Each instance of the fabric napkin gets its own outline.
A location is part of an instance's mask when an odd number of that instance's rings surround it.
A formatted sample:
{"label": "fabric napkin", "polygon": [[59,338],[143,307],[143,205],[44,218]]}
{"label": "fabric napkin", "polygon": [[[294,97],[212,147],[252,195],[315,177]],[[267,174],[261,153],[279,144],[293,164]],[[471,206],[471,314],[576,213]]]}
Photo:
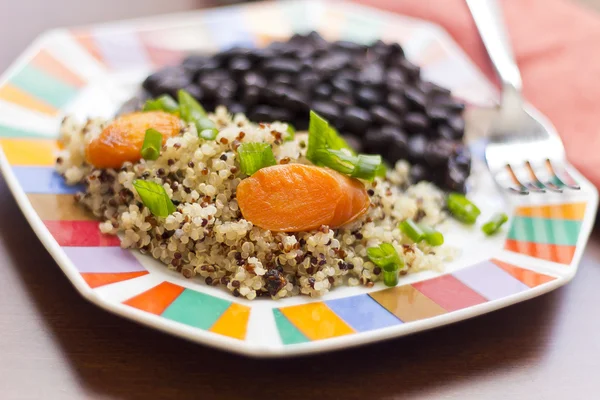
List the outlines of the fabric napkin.
{"label": "fabric napkin", "polygon": [[[573,1],[561,0],[506,0],[500,1],[516,58],[522,74],[525,97],[554,123],[564,142],[570,162],[599,188],[600,185],[600,16]],[[464,0],[356,0],[356,2],[435,22],[445,28],[492,81],[497,81]]]}

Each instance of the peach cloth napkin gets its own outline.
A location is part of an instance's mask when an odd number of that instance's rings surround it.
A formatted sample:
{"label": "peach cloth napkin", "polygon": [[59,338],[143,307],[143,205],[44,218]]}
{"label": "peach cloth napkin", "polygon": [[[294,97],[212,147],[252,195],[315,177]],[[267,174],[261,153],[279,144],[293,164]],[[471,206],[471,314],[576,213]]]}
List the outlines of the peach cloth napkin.
{"label": "peach cloth napkin", "polygon": [[[516,59],[522,73],[525,97],[554,123],[564,142],[570,162],[599,188],[600,186],[600,18],[594,11],[583,8],[573,1],[561,0],[505,0],[501,3]],[[356,0],[356,2],[435,22],[445,28],[492,81],[497,81],[464,0]]]}

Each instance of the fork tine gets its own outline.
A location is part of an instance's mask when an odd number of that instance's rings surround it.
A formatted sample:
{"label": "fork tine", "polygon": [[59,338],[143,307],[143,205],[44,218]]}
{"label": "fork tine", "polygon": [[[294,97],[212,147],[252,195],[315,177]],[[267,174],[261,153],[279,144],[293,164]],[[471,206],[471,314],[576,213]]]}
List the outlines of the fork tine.
{"label": "fork tine", "polygon": [[525,164],[533,182],[532,185],[534,185],[538,188],[543,189],[542,191],[549,190],[555,192],[563,192],[560,188],[551,182],[542,182],[537,176],[530,162],[526,160]]}
{"label": "fork tine", "polygon": [[562,179],[560,177],[557,173],[555,167],[550,159],[546,159],[546,165],[551,175],[551,181],[555,186],[560,187],[566,187],[573,190],[580,190],[580,186],[575,180],[568,172],[565,168],[561,168],[561,172],[563,176],[567,177],[567,178],[571,183],[567,183]]}
{"label": "fork tine", "polygon": [[518,187],[513,187],[509,186],[508,189],[519,194],[524,195],[528,195],[529,191],[527,187],[521,183],[510,164],[506,164],[506,170],[507,170],[513,182]]}

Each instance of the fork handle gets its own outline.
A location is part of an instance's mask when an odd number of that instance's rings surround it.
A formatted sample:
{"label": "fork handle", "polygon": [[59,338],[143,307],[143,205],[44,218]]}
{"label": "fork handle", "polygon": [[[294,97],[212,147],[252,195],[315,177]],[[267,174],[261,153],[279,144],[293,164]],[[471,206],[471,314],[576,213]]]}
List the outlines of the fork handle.
{"label": "fork handle", "polygon": [[521,101],[521,96],[522,82],[520,72],[516,63],[505,27],[502,11],[497,0],[465,0],[468,6],[484,45],[502,83],[502,91],[503,109],[508,101]]}

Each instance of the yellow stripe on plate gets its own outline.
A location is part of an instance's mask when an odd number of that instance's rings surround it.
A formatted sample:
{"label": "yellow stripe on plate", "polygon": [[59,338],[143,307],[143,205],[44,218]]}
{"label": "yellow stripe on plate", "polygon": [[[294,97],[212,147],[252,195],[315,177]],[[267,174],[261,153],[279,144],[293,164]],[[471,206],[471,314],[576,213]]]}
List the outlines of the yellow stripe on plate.
{"label": "yellow stripe on plate", "polygon": [[19,139],[5,138],[0,140],[0,144],[8,160],[9,164],[23,166],[52,166],[55,164],[56,154],[59,148],[56,140],[38,139]]}
{"label": "yellow stripe on plate", "polygon": [[226,310],[210,329],[210,331],[216,333],[242,340],[244,340],[246,335],[248,321],[250,313],[250,308],[233,302],[230,307]]}
{"label": "yellow stripe on plate", "polygon": [[299,329],[305,336],[312,340],[317,340],[346,335],[356,332],[322,302],[316,302],[302,305],[286,307],[279,309],[295,327]]}
{"label": "yellow stripe on plate", "polygon": [[579,220],[583,220],[585,213],[586,205],[585,201],[580,203],[553,204],[538,206],[530,206],[518,207],[515,212],[515,215],[520,216],[554,219]]}
{"label": "yellow stripe on plate", "polygon": [[53,116],[57,114],[59,110],[47,103],[34,97],[28,93],[10,84],[6,84],[0,87],[0,99],[7,101],[20,106],[24,108]]}

